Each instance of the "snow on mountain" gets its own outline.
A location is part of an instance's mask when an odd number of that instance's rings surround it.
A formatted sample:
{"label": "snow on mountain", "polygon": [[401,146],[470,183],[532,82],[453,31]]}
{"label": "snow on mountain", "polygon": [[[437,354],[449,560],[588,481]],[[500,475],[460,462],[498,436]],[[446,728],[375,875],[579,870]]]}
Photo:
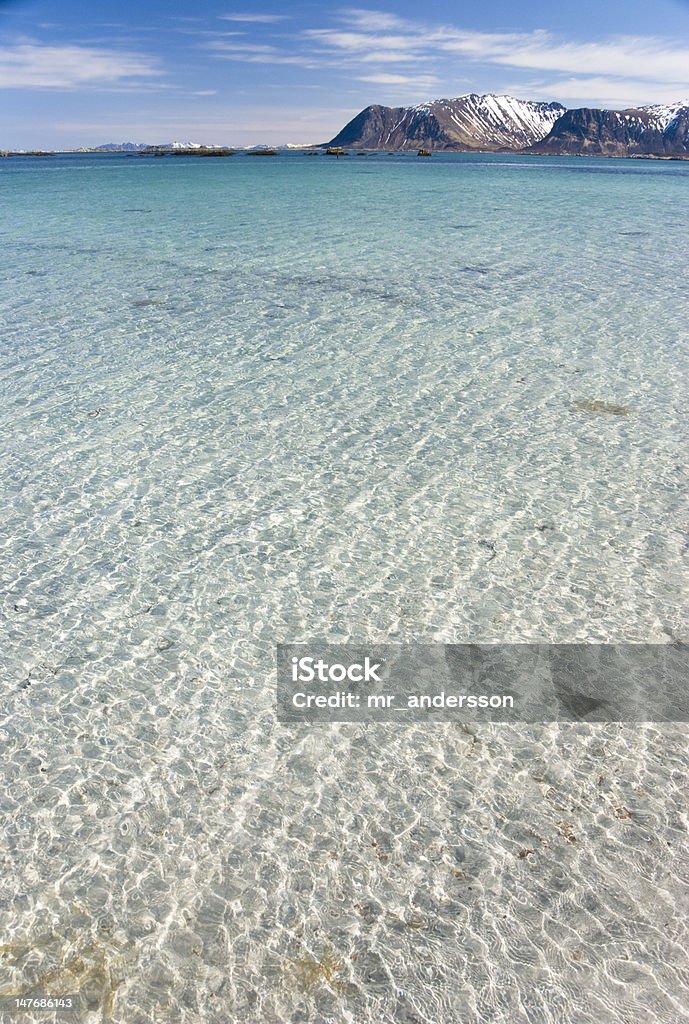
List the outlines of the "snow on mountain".
{"label": "snow on mountain", "polygon": [[584,155],[602,155],[614,157],[643,156],[686,157],[689,153],[689,106],[679,104],[632,108],[620,111],[591,108],[570,109],[558,119],[550,133],[544,139],[528,148],[528,152],[537,153]]}
{"label": "snow on mountain", "polygon": [[221,147],[192,142],[186,142],[175,141],[167,143],[159,144],[125,142],[121,143],[110,143],[93,148],[93,152],[120,151],[139,151],[153,148],[161,150],[213,149]]}
{"label": "snow on mountain", "polygon": [[161,144],[155,147],[162,149],[180,150],[199,149],[204,148],[209,149],[218,147],[211,145],[205,145],[200,143],[185,141],[186,142],[174,141],[170,143]]}
{"label": "snow on mountain", "polygon": [[122,143],[111,143],[102,145],[94,148],[92,151],[98,152],[119,151],[138,151],[148,148],[147,144],[128,142],[124,142]]}
{"label": "snow on mountain", "polygon": [[469,134],[477,141],[494,146],[513,147],[515,143],[528,145],[545,137],[565,108],[559,104],[520,100],[506,95],[484,94],[469,94],[453,100],[438,100],[424,106],[432,113],[444,111],[461,132]]}
{"label": "snow on mountain", "polygon": [[358,115],[331,141],[330,145],[349,145],[376,148],[402,149],[426,146],[437,149],[495,150],[503,148],[519,149],[539,141],[547,135],[558,118],[566,109],[560,104],[516,99],[510,96],[489,94],[481,95],[472,93],[453,99],[440,99],[405,108],[392,108],[375,105],[367,108]]}
{"label": "snow on mountain", "polygon": [[567,109],[559,103],[522,100],[506,95],[472,93],[452,99],[436,99],[410,107],[369,106],[352,119],[328,145],[334,146],[397,150],[427,149],[441,151],[518,151],[619,156],[639,155],[682,156],[689,154],[689,103],[654,104],[621,110],[590,108]]}
{"label": "snow on mountain", "polygon": [[689,106],[689,100],[672,104],[654,104],[645,106],[640,109],[646,112],[649,116],[649,124],[661,131],[665,131],[669,124],[676,118],[680,111]]}

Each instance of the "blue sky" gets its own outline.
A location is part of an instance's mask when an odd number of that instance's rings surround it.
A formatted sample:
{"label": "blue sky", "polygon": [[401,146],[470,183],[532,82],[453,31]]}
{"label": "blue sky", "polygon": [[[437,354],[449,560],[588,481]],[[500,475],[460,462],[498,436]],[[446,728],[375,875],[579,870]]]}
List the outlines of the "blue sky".
{"label": "blue sky", "polygon": [[540,0],[485,0],[480,4],[443,0],[375,2],[369,6],[318,2],[222,2],[218,0],[140,0],[136,3],[94,0],[0,0],[0,148],[66,148],[128,140],[158,143],[175,139],[239,145],[320,142],[331,137],[360,109],[373,101],[397,106],[469,92],[505,92],[525,98],[558,100],[568,106],[612,106],[689,100],[689,2],[663,0],[580,0],[568,3]]}

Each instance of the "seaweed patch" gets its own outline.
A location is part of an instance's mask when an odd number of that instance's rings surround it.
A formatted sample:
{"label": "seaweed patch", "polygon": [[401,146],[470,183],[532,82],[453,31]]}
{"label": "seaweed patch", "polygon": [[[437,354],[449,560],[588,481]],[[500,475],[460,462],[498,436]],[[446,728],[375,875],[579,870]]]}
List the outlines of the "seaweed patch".
{"label": "seaweed patch", "polygon": [[[22,998],[46,995],[57,998],[69,995],[78,996],[82,1006],[91,1011],[100,1010],[103,1021],[107,1021],[112,1013],[117,989],[125,978],[125,951],[115,944],[90,937],[66,939],[54,933],[48,933],[29,940],[11,942],[0,945],[0,965],[6,969],[10,966],[26,971],[27,978],[18,984],[3,985],[0,989],[0,998]],[[52,966],[32,970],[34,956],[39,951]]]}
{"label": "seaweed patch", "polygon": [[334,957],[329,951],[325,951],[320,960],[296,959],[290,959],[290,963],[293,967],[293,973],[298,986],[306,993],[310,993],[322,985],[325,985],[335,992],[340,993],[344,991],[346,986],[340,979],[342,968],[342,962]]}

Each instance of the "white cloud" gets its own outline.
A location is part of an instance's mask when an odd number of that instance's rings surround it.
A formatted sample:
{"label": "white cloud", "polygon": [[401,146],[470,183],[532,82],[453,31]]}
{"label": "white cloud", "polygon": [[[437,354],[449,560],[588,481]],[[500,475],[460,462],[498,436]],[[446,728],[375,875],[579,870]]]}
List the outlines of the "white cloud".
{"label": "white cloud", "polygon": [[357,60],[366,63],[390,63],[407,64],[417,62],[425,59],[422,55],[416,55],[393,50],[387,51],[371,51],[358,55]]}
{"label": "white cloud", "polygon": [[244,42],[228,43],[218,40],[203,44],[205,48],[221,53],[228,53],[232,54],[236,53],[263,54],[278,53],[275,47],[270,45],[243,43]]}
{"label": "white cloud", "polygon": [[362,30],[375,32],[401,28],[405,29],[410,27],[410,23],[404,19],[386,12],[354,8],[345,8],[339,12],[340,20]]}
{"label": "white cloud", "polygon": [[384,85],[399,85],[412,86],[425,89],[432,87],[438,82],[436,76],[408,76],[401,74],[393,74],[379,73],[369,75],[359,76],[357,80]]}
{"label": "white cloud", "polygon": [[[592,104],[622,106],[653,100],[671,101],[678,95],[689,93],[689,41],[627,35],[618,35],[595,41],[572,41],[543,30],[528,32],[487,32],[467,30],[457,26],[414,22],[376,10],[345,8],[337,14],[343,28],[312,28],[301,35],[315,52],[331,58],[339,56],[349,68],[378,64],[392,86],[393,65],[399,65],[401,79],[404,64],[423,61],[431,77],[457,82],[457,71],[476,74],[479,69],[484,80],[490,68],[497,68],[544,73],[539,94],[567,101],[574,96],[578,102],[589,98]],[[367,74],[363,80],[384,83],[381,77]],[[505,90],[507,85],[499,80],[491,88]],[[526,91],[518,83],[512,90],[518,95]]]}
{"label": "white cloud", "polygon": [[287,20],[289,16],[285,15],[265,14],[239,13],[220,15],[223,20],[250,23],[263,23],[267,24]]}
{"label": "white cloud", "polygon": [[370,51],[371,49],[394,50],[402,51],[422,49],[427,41],[413,36],[399,35],[384,35],[323,29],[305,30],[304,36],[330,49],[349,51],[353,53]]}
{"label": "white cloud", "polygon": [[651,37],[617,36],[601,42],[571,42],[560,40],[548,32],[516,33],[510,35],[447,30],[432,39],[441,51],[460,54],[476,60],[519,68],[610,76],[625,76],[651,81],[686,83],[689,79],[689,45]]}
{"label": "white cloud", "polygon": [[288,65],[297,66],[309,70],[314,70],[321,69],[324,65],[323,63],[313,59],[296,55],[276,54],[261,54],[239,53],[233,54],[227,53],[225,54],[215,54],[219,59],[230,60],[234,60],[245,63],[284,65]]}
{"label": "white cloud", "polygon": [[[493,78],[488,88],[501,91],[509,90],[504,77],[506,70],[541,73],[539,96],[594,105],[624,106],[656,99],[668,101],[689,91],[689,42],[637,36],[617,36],[597,41],[574,42],[543,30],[528,32],[491,32],[467,30],[457,26],[414,22],[383,11],[344,7],[334,15],[339,25],[306,29],[292,38],[292,46],[251,43],[217,41],[207,44],[217,58],[259,64],[292,65],[308,70],[333,69],[352,76],[356,80],[382,86],[416,87],[425,91],[442,82],[455,84],[470,77]],[[274,20],[278,15],[225,15],[236,20]],[[525,96],[528,89],[518,83],[509,91]]]}
{"label": "white cloud", "polygon": [[561,102],[568,107],[597,106],[613,109],[620,109],[653,103],[684,102],[689,106],[689,89],[685,87],[685,92],[674,90],[663,82],[659,84],[637,79],[624,79],[614,80],[604,77],[573,77],[536,85],[507,86],[507,92],[516,92],[519,88],[525,97],[540,98],[547,93],[547,97]]}
{"label": "white cloud", "polygon": [[46,45],[30,42],[0,47],[0,88],[71,89],[80,86],[121,83],[129,79],[149,78],[161,74],[155,59],[134,53],[75,45]]}

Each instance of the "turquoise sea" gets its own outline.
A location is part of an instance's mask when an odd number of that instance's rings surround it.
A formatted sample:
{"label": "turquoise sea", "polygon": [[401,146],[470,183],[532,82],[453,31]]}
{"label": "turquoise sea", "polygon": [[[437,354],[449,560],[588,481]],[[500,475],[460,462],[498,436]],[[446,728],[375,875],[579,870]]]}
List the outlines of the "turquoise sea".
{"label": "turquoise sea", "polygon": [[[686,638],[689,606],[688,163],[453,154],[311,157],[295,152],[257,159],[80,155],[0,159],[0,474],[0,720],[2,844],[0,856],[0,998],[41,991],[79,995],[74,1021],[276,1024],[672,1024],[689,1020],[687,801],[687,728],[682,725],[346,725],[288,728],[275,721],[274,658],[278,641],[671,643]],[[15,1019],[53,1019],[30,1010]]]}

